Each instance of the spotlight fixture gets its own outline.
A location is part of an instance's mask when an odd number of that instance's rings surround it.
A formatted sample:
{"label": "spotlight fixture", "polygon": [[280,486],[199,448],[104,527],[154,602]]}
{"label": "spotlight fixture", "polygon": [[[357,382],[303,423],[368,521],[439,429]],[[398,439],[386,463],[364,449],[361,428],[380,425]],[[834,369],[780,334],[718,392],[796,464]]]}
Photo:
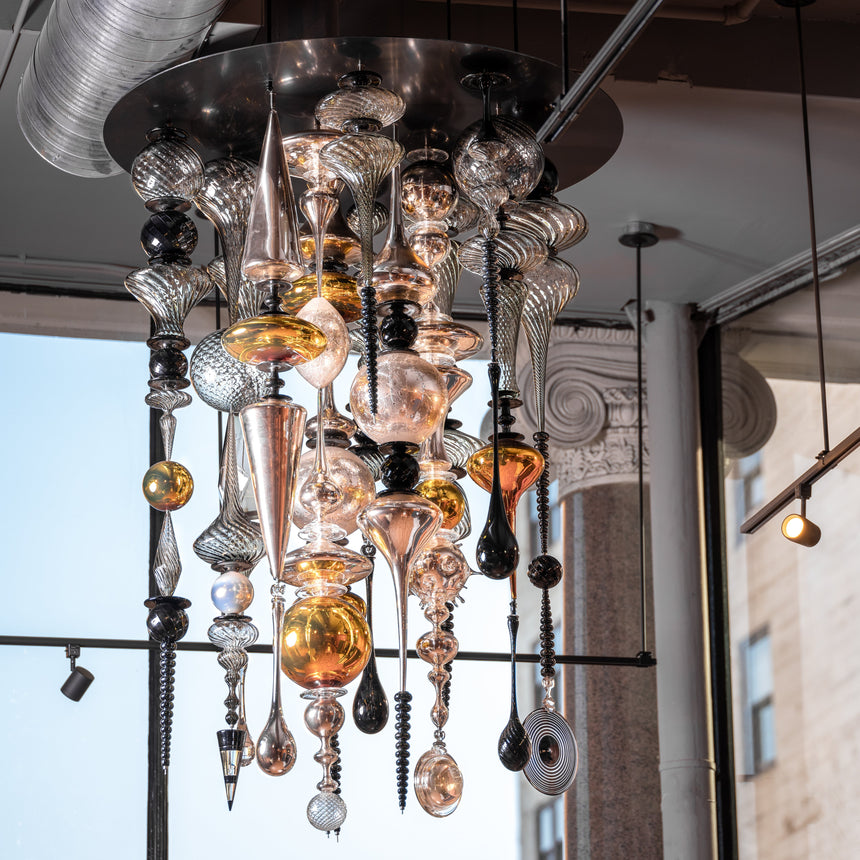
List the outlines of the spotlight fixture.
{"label": "spotlight fixture", "polygon": [[783,520],[781,528],[782,533],[788,540],[806,547],[813,547],[818,543],[821,537],[821,528],[806,517],[806,500],[811,497],[811,488],[807,485],[799,485],[796,490],[796,497],[800,499],[801,505],[801,514],[792,513]]}
{"label": "spotlight fixture", "polygon": [[72,701],[79,701],[87,691],[94,679],[94,675],[86,669],[76,665],[76,660],[80,655],[80,645],[70,644],[65,647],[66,655],[70,660],[71,666],[71,673],[61,687],[61,692]]}

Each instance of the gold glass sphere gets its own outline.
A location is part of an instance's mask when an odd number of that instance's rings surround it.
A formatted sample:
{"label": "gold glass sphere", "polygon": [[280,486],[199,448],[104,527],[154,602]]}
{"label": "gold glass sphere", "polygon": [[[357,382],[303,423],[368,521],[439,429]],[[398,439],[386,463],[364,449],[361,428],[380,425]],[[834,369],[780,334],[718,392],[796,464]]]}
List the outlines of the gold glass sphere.
{"label": "gold glass sphere", "polygon": [[[357,320],[361,314],[361,302],[356,279],[344,273],[324,269],[322,276],[322,294],[334,307],[347,323]],[[316,273],[311,273],[293,282],[293,289],[282,298],[282,306],[287,313],[295,314],[317,295]]]}
{"label": "gold glass sphere", "polygon": [[420,482],[416,487],[416,491],[426,499],[436,504],[442,512],[443,520],[440,529],[447,530],[453,529],[461,520],[466,506],[466,500],[462,489],[453,481],[443,478],[429,478]]}
{"label": "gold glass sphere", "polygon": [[337,597],[324,595],[305,598],[296,602],[285,613],[281,643],[281,668],[285,675],[300,686],[309,689],[321,687],[341,687],[351,682],[362,672],[370,657],[372,645],[370,630],[364,617],[352,604]]}
{"label": "gold glass sphere", "polygon": [[158,511],[173,511],[183,507],[191,498],[193,491],[193,478],[186,467],[176,461],[161,461],[151,466],[144,476],[142,484],[143,493],[148,503]]}
{"label": "gold glass sphere", "polygon": [[364,599],[354,592],[348,591],[339,595],[339,599],[350,604],[364,617],[366,617],[367,609],[366,603]]}
{"label": "gold glass sphere", "polygon": [[318,357],[326,347],[326,338],[323,332],[312,323],[282,314],[262,315],[241,321],[226,329],[222,335],[222,345],[227,353],[241,362],[258,366],[295,366]]}

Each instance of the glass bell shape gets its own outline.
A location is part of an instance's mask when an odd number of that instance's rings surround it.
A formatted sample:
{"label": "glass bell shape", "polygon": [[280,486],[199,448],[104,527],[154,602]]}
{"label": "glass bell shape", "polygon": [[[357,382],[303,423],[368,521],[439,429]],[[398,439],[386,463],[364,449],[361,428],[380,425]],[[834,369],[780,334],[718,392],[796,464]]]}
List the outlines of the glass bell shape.
{"label": "glass bell shape", "polygon": [[444,416],[448,407],[447,388],[444,380],[437,369],[410,350],[393,350],[379,355],[377,373],[378,407],[376,413],[372,413],[370,407],[367,372],[364,368],[360,369],[353,382],[350,394],[350,403],[353,415],[362,432],[379,444],[397,441],[419,444],[427,438]]}
{"label": "glass bell shape", "polygon": [[322,354],[326,345],[326,336],[319,328],[307,321],[281,314],[262,314],[256,317],[241,321],[224,330],[221,336],[221,342],[227,353],[237,360],[258,367],[262,370],[283,369],[313,360]]}
{"label": "glass bell shape", "polygon": [[[537,481],[544,467],[544,458],[537,450],[516,439],[500,438],[498,441],[500,486],[506,515],[512,528],[514,527],[517,505],[521,496]],[[490,444],[483,447],[469,458],[466,468],[471,479],[488,493],[492,490],[493,467],[493,446]]]}
{"label": "glass bell shape", "polygon": [[298,601],[288,608],[285,614],[281,638],[281,669],[288,678],[306,689],[322,687],[342,687],[354,680],[363,670],[369,658],[372,645],[370,631],[364,616],[351,604],[332,595],[315,595]]}
{"label": "glass bell shape", "polygon": [[428,814],[439,818],[448,816],[457,809],[462,796],[464,782],[462,773],[453,757],[448,753],[443,744],[437,743],[420,757],[416,765],[414,776],[414,787],[419,804]]}
{"label": "glass bell shape", "polygon": [[260,526],[273,578],[278,579],[286,553],[295,485],[295,474],[300,452],[306,415],[305,409],[283,398],[269,398],[259,403],[245,407],[241,413],[242,428],[249,460]]}
{"label": "glass bell shape", "polygon": [[404,230],[401,203],[401,177],[399,164],[392,171],[391,182],[391,220],[385,245],[375,258],[371,283],[375,287],[378,302],[405,301],[421,306],[431,299],[436,286],[429,268],[420,260],[407,241]]}
{"label": "glass bell shape", "polygon": [[[326,445],[327,476],[338,488],[341,494],[338,505],[326,515],[327,522],[343,529],[347,536],[357,530],[357,518],[360,513],[375,497],[375,483],[369,468],[358,456],[348,449]],[[314,470],[315,453],[312,449],[303,454],[299,463],[296,479],[297,486],[303,486]],[[293,507],[292,516],[294,524],[301,528],[311,522],[312,512],[301,505],[301,500],[297,493]]]}
{"label": "glass bell shape", "polygon": [[[322,297],[327,300],[347,323],[356,321],[361,316],[361,302],[356,278],[334,268],[331,264],[324,262],[321,283]],[[317,295],[317,274],[313,272],[293,282],[292,289],[282,297],[282,306],[288,314],[295,314]]]}
{"label": "glass bell shape", "polygon": [[277,113],[272,105],[269,115],[260,158],[256,184],[249,215],[242,264],[243,272],[253,283],[262,284],[271,281],[291,282],[304,274],[304,265],[299,245],[298,223],[294,198],[285,156]]}
{"label": "glass bell shape", "polygon": [[348,329],[342,317],[328,300],[321,296],[315,296],[297,313],[297,318],[311,323],[323,332],[327,342],[322,353],[314,359],[297,366],[298,373],[311,385],[317,389],[323,388],[334,380],[340,373],[346,363],[350,344]]}
{"label": "glass bell shape", "polygon": [[356,70],[338,78],[338,89],[319,100],[315,110],[315,117],[322,128],[346,132],[377,131],[398,121],[405,112],[405,103],[399,95],[381,86],[382,80],[381,75],[369,70]]}

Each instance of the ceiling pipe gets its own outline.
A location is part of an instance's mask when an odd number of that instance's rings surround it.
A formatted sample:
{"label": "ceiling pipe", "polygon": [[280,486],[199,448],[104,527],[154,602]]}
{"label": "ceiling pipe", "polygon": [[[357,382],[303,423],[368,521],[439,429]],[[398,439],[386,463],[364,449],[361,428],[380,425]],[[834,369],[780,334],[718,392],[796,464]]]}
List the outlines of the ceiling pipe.
{"label": "ceiling pipe", "polygon": [[19,126],[33,149],[56,167],[81,177],[111,176],[122,172],[106,150],[102,134],[104,121],[114,104],[137,84],[168,67],[193,56],[224,7],[226,0],[100,0],[56,0],[49,12],[19,86],[17,110]]}
{"label": "ceiling pipe", "polygon": [[556,107],[537,133],[537,139],[543,143],[550,143],[557,139],[571,122],[579,115],[606,77],[627,52],[647,25],[661,4],[663,0],[638,0],[570,88],[560,98]]}
{"label": "ceiling pipe", "polygon": [[[716,8],[682,5],[671,5],[660,8],[653,16],[658,18],[708,22],[729,25],[744,23],[750,19],[760,0],[740,0],[740,2]],[[568,12],[579,13],[624,16],[630,11],[630,4],[618,2],[597,2],[597,0],[575,0],[567,3]],[[523,9],[558,11],[558,0],[518,0],[518,8]],[[469,5],[503,7],[510,7],[510,0],[455,0],[455,5]],[[445,0],[435,0],[435,2],[445,2]]]}

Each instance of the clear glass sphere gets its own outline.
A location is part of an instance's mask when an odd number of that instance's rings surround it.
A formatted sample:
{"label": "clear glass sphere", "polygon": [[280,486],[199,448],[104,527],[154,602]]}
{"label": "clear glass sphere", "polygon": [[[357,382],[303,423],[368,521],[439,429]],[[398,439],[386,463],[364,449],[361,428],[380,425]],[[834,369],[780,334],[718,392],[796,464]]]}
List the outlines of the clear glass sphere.
{"label": "clear glass sphere", "polygon": [[353,415],[362,432],[379,444],[396,441],[419,444],[429,437],[446,412],[448,404],[446,384],[438,370],[415,353],[407,350],[394,350],[379,355],[377,373],[378,408],[375,415],[370,410],[368,381],[366,368],[362,368],[356,376],[351,387],[350,402]]}
{"label": "clear glass sphere", "polygon": [[294,603],[285,613],[281,641],[281,667],[284,674],[300,686],[309,689],[320,687],[341,687],[351,682],[362,672],[369,659],[372,647],[370,630],[364,617],[353,605],[333,596],[322,595],[305,598]]}
{"label": "clear glass sphere", "polygon": [[453,529],[459,522],[463,515],[466,507],[466,500],[462,489],[453,481],[441,477],[422,480],[415,488],[418,493],[439,507],[443,515],[443,519],[440,529],[447,530]]}
{"label": "clear glass sphere", "polygon": [[191,201],[202,188],[204,180],[204,166],[196,152],[179,136],[168,135],[155,140],[140,152],[134,160],[131,173],[132,185],[139,196],[147,203],[163,198],[173,198],[187,201]]}
{"label": "clear glass sphere", "polygon": [[411,248],[425,266],[431,268],[442,262],[450,251],[451,247],[451,242],[446,232],[444,223],[437,221],[423,221],[415,224],[409,231],[409,240]]}
{"label": "clear glass sphere", "polygon": [[297,369],[299,373],[309,384],[318,389],[325,387],[337,377],[345,365],[350,345],[349,333],[343,318],[326,298],[316,295],[296,314],[297,318],[313,324],[326,336],[326,346],[322,353],[314,359],[299,365]]}
{"label": "clear glass sphere", "polygon": [[463,776],[456,762],[440,744],[435,746],[423,754],[416,765],[414,777],[414,788],[419,803],[426,812],[435,817],[445,817],[455,811],[461,799],[463,790]]}
{"label": "clear glass sphere", "polygon": [[341,796],[328,792],[320,792],[312,798],[307,807],[307,817],[312,826],[321,831],[328,832],[336,830],[342,826],[347,816],[347,807]]}
{"label": "clear glass sphere", "polygon": [[[349,535],[356,530],[358,514],[375,498],[375,485],[373,477],[368,467],[357,455],[346,449],[327,446],[326,453],[328,478],[337,485],[341,493],[340,501],[336,508],[327,514],[327,522],[337,525]],[[296,477],[296,486],[303,487],[314,468],[315,451],[309,449],[301,456]],[[312,520],[312,512],[302,506],[299,492],[295,498],[292,514],[292,518],[295,525],[302,528]]]}
{"label": "clear glass sphere", "polygon": [[142,484],[143,493],[148,503],[158,511],[173,511],[183,507],[191,498],[194,486],[192,476],[186,467],[176,461],[160,461],[149,468],[144,476]]}
{"label": "clear glass sphere", "polygon": [[436,161],[420,160],[403,170],[401,180],[401,203],[404,215],[411,220],[444,220],[453,207],[457,198],[456,187],[451,173]]}
{"label": "clear glass sphere", "polygon": [[211,593],[212,602],[221,613],[226,615],[233,614],[242,614],[251,604],[254,594],[253,586],[248,576],[240,571],[227,571],[216,578],[212,586]]}

